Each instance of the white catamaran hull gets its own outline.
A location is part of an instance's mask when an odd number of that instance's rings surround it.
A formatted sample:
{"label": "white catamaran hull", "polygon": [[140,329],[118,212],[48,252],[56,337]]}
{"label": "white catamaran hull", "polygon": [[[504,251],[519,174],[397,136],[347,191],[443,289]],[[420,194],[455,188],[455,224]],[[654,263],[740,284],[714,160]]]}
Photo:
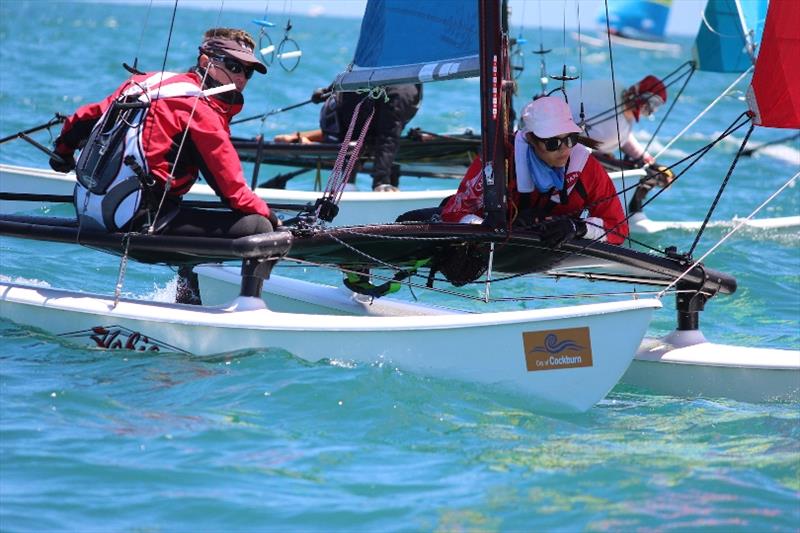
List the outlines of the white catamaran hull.
{"label": "white catamaran hull", "polygon": [[[700,331],[681,332],[676,331],[661,339],[645,339],[638,350],[635,359],[623,378],[622,382],[659,393],[685,397],[702,396],[728,398],[741,401],[760,402],[780,400],[800,401],[800,351],[733,346],[707,342]],[[358,315],[387,316],[415,314],[435,314],[449,311],[432,307],[384,298],[373,300],[356,295],[347,289],[300,283],[275,277],[265,283],[263,293],[272,308],[288,312],[347,313]],[[237,271],[229,267],[203,266],[196,269],[201,281],[204,303],[220,302],[241,282]]]}
{"label": "white catamaran hull", "polygon": [[723,397],[745,402],[800,401],[800,350],[786,350],[743,347],[711,343],[706,340],[700,331],[676,331],[662,339],[645,339],[640,348],[633,363],[624,376],[622,382],[663,394],[685,397]]}
{"label": "white catamaran hull", "polygon": [[[226,353],[246,349],[280,348],[306,360],[334,359],[366,362],[387,361],[401,369],[425,375],[473,382],[528,397],[532,409],[551,412],[585,411],[602,399],[616,384],[629,365],[649,323],[653,311],[661,306],[659,300],[647,299],[554,309],[472,314],[436,310],[423,315],[383,316],[358,316],[284,313],[268,310],[260,298],[238,298],[231,304],[214,307],[122,300],[115,308],[110,297],[0,282],[0,314],[4,318],[23,325],[31,326],[84,345],[145,351],[175,351],[201,355]],[[277,276],[266,285],[281,284]]]}
{"label": "white catamaran hull", "polygon": [[[438,206],[444,198],[455,193],[455,189],[440,189],[442,190],[404,191],[388,193],[377,193],[370,191],[345,191],[339,203],[340,210],[334,221],[334,225],[349,225],[383,223],[395,220],[400,214],[413,210]],[[45,169],[0,164],[0,181],[4,192],[61,195],[72,195],[75,184],[75,173],[63,174]],[[314,204],[316,200],[322,196],[322,192],[258,188],[256,193],[269,204]],[[207,184],[197,183],[183,199],[209,202],[219,200],[213,190]],[[13,213],[40,207],[29,202],[17,201],[0,201],[0,213]],[[296,211],[278,211],[279,217],[284,220],[298,215]]]}

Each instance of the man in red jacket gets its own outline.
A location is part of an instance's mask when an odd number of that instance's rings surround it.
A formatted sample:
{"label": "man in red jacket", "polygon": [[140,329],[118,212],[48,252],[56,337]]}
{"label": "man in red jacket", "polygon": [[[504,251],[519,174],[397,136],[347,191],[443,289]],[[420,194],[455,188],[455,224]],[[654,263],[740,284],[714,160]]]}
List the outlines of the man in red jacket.
{"label": "man in red jacket", "polygon": [[[214,28],[206,32],[200,48],[196,66],[186,73],[156,72],[133,76],[102,101],[82,106],[65,123],[54,149],[61,159],[51,158],[50,165],[56,171],[67,172],[75,168],[78,180],[75,193],[76,211],[82,228],[112,232],[145,231],[172,234],[207,236],[240,236],[271,231],[280,223],[265,202],[252,192],[245,180],[238,155],[230,140],[229,122],[243,107],[243,91],[254,71],[265,74],[267,69],[252,53],[256,43],[246,31],[227,28]],[[200,172],[229,210],[225,211],[181,207],[180,200],[196,181]],[[74,151],[83,148],[76,166]]]}

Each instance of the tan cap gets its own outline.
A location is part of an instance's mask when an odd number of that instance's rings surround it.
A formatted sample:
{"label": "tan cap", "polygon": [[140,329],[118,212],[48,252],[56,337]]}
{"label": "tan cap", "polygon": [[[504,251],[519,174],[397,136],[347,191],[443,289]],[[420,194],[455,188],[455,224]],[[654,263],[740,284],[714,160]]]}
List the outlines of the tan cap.
{"label": "tan cap", "polygon": [[251,48],[244,44],[232,39],[220,38],[212,38],[203,42],[199,48],[202,53],[215,53],[224,55],[240,61],[246,65],[250,65],[257,71],[262,74],[266,74],[267,68],[263,63],[256,58]]}

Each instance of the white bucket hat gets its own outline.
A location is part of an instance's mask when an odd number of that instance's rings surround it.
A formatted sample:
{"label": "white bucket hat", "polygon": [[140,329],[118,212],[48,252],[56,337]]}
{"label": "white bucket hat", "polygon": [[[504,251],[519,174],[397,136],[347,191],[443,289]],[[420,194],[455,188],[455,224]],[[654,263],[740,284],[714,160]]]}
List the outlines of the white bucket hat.
{"label": "white bucket hat", "polygon": [[574,122],[569,106],[561,97],[543,96],[527,104],[522,112],[523,132],[531,132],[537,137],[543,139],[554,137],[570,133],[579,133],[583,131]]}

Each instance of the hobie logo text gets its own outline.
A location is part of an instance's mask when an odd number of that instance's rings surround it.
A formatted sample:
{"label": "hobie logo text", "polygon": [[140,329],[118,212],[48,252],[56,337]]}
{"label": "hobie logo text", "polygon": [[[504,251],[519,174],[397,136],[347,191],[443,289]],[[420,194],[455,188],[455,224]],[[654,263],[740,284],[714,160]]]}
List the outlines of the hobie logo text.
{"label": "hobie logo text", "polygon": [[581,327],[537,332],[523,332],[523,340],[527,371],[551,370],[564,368],[589,367],[593,365],[589,327]]}

